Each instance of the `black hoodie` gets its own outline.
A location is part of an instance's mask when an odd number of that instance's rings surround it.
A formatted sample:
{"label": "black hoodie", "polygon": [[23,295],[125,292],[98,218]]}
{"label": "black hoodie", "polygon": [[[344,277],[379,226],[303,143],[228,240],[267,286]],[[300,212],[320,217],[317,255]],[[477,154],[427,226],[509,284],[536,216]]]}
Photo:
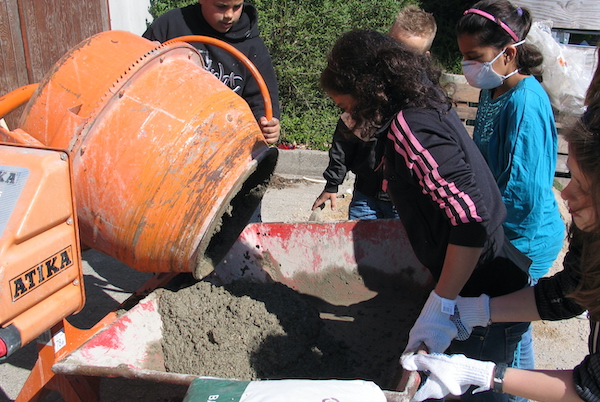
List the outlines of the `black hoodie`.
{"label": "black hoodie", "polygon": [[[201,35],[213,37],[224,41],[233,46],[247,56],[260,72],[267,85],[271,98],[274,117],[280,118],[277,80],[268,50],[259,35],[257,10],[252,5],[244,3],[241,17],[227,33],[221,33],[212,28],[202,15],[201,6],[199,2],[185,7],[171,10],[157,18],[142,36],[150,40],[164,42],[177,37],[189,35]],[[265,115],[263,99],[258,86],[248,69],[234,56],[227,51],[215,46],[198,43],[192,43],[202,54],[206,68],[218,78],[246,100],[257,120]]]}

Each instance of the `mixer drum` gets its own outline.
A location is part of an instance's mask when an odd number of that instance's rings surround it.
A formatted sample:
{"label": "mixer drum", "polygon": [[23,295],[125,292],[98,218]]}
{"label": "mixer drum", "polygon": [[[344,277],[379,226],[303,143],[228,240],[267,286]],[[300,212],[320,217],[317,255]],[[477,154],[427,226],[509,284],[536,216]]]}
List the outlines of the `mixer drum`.
{"label": "mixer drum", "polygon": [[226,253],[250,219],[262,197],[277,160],[277,148],[269,148],[253,115],[246,102],[203,68],[202,58],[193,47],[183,42],[160,45],[124,31],[107,31],[88,38],[65,55],[46,76],[26,107],[19,128],[49,147],[66,149],[72,152],[76,199],[82,243],[116,258],[139,271],[148,272],[192,272],[197,279],[206,276]]}

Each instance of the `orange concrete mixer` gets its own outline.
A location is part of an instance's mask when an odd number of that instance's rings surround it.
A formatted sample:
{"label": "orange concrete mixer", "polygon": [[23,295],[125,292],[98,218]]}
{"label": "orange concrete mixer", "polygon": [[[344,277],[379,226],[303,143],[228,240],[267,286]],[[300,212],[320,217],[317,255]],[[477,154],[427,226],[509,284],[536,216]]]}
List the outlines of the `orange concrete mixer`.
{"label": "orange concrete mixer", "polygon": [[[250,219],[260,200],[277,159],[277,149],[267,147],[257,123],[246,102],[203,68],[201,56],[191,45],[179,40],[162,45],[123,31],[107,31],[89,38],[68,52],[46,76],[27,105],[18,128],[4,140],[68,150],[73,156],[75,190],[82,242],[143,272],[192,272],[197,279],[205,276],[227,251]],[[263,84],[263,97],[270,106],[267,89]]]}
{"label": "orange concrete mixer", "polygon": [[234,52],[256,77],[263,95],[267,118],[271,118],[272,112],[267,88],[254,66],[233,47],[211,38],[189,37],[160,45],[124,31],[106,31],[89,38],[72,49],[58,61],[40,84],[23,87],[0,98],[0,117],[27,101],[18,127],[10,130],[0,127],[0,355],[0,361],[66,317],[82,308],[85,302],[82,280],[80,243],[101,251],[142,272],[165,273],[189,272],[199,279],[207,275],[229,250],[251,218],[260,202],[277,161],[277,149],[268,146],[247,103],[205,69],[198,51],[183,40],[205,41]]}

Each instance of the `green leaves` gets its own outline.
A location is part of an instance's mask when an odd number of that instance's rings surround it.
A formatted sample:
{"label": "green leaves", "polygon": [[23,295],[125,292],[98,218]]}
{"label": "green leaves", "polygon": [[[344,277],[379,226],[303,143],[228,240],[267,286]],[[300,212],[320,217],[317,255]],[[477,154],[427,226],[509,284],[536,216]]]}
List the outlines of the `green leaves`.
{"label": "green leaves", "polygon": [[282,138],[284,142],[305,144],[310,148],[324,150],[328,148],[340,111],[319,87],[319,77],[326,64],[326,57],[334,42],[345,32],[355,28],[368,28],[387,33],[397,13],[402,7],[416,1],[388,0],[367,1],[361,0],[251,0],[259,11],[261,35],[270,51],[279,82],[280,99],[282,108]]}
{"label": "green leaves", "polygon": [[438,29],[431,51],[449,73],[453,73],[462,74],[461,63],[462,57],[459,51],[455,32],[455,28],[464,11],[472,6],[477,0],[455,0],[451,1],[445,0],[421,0],[421,8],[428,12],[432,13],[435,17]]}
{"label": "green leaves", "polygon": [[168,11],[172,9],[181,7],[197,2],[197,0],[150,0],[149,12],[155,20],[159,16]]}

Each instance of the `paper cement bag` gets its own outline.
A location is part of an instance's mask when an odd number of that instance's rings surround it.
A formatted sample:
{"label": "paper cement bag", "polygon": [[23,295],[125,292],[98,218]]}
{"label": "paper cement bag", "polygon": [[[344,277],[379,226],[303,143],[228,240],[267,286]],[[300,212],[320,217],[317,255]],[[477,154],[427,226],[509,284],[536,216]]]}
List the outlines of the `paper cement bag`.
{"label": "paper cement bag", "polygon": [[314,402],[332,401],[345,402],[385,402],[386,398],[382,390],[374,382],[359,380],[275,380],[255,381],[251,382],[211,378],[198,378],[193,381],[186,394],[183,402]]}

